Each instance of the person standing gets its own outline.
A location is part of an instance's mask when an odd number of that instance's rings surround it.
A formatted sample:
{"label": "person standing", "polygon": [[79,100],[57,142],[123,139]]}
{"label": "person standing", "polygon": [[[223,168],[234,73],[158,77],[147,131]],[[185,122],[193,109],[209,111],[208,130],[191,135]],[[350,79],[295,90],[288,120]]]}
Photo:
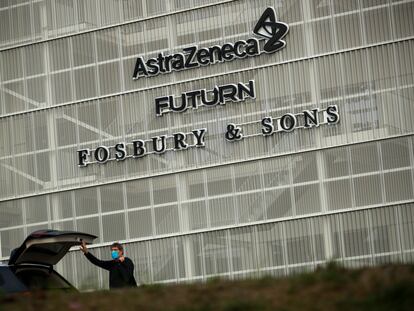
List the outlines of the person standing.
{"label": "person standing", "polygon": [[131,259],[124,256],[124,251],[123,246],[119,243],[113,243],[111,246],[111,252],[112,260],[100,260],[90,253],[84,241],[83,240],[80,249],[84,254],[87,259],[93,264],[99,267],[109,271],[109,288],[113,289],[129,287],[136,287],[137,285],[136,281],[134,277],[134,265]]}

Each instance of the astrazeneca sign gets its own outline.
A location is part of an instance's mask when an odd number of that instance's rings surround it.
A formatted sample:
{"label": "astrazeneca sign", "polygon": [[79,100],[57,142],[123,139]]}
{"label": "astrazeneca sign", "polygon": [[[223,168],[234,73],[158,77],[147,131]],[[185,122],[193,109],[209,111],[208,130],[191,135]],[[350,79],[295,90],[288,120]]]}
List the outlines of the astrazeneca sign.
{"label": "astrazeneca sign", "polygon": [[[184,70],[231,60],[259,55],[263,52],[272,53],[282,48],[287,44],[282,39],[287,35],[288,25],[276,21],[276,15],[273,8],[267,8],[252,31],[262,39],[266,40],[263,47],[263,51],[260,50],[259,39],[253,38],[237,41],[236,43],[197,49],[196,45],[183,49],[183,53],[177,53],[169,55],[159,54],[157,58],[151,58],[146,60],[142,57],[138,57],[134,72],[134,79],[153,76],[179,70]],[[112,146],[99,146],[94,149],[78,149],[78,167],[85,167],[94,163],[103,164],[113,160],[118,161],[123,161],[128,158],[138,159],[154,154],[159,155],[172,151],[181,151],[193,148],[202,148],[206,146],[207,128],[200,128],[185,132],[180,132],[155,136],[147,139],[137,137],[129,142],[120,142]],[[307,130],[321,126],[337,124],[339,120],[339,111],[337,105],[330,105],[322,109],[317,107],[296,113],[285,113],[281,115],[269,115],[258,120],[238,124],[229,122],[224,130],[223,140],[230,142],[235,142],[258,136],[268,137],[282,133],[288,133],[297,130]],[[220,105],[235,104],[256,99],[256,87],[254,79],[249,81],[213,86],[209,89],[199,89],[187,91],[180,94],[166,95],[155,98],[154,103],[154,111],[157,118],[169,113],[180,113],[190,110],[206,109]]]}
{"label": "astrazeneca sign", "polygon": [[[233,43],[226,43],[221,46],[217,45],[207,47],[199,48],[195,45],[184,48],[181,53],[167,54],[159,53],[157,57],[146,59],[141,56],[137,58],[133,75],[133,79],[138,79],[142,77],[150,77],[175,71],[179,71],[240,59],[257,56],[263,53],[273,53],[285,47],[286,43],[283,39],[288,32],[289,28],[287,24],[276,21],[276,15],[274,9],[269,7],[264,12],[254,28],[253,32],[258,38],[253,37],[246,40],[240,40]],[[266,40],[262,51],[258,40]]]}

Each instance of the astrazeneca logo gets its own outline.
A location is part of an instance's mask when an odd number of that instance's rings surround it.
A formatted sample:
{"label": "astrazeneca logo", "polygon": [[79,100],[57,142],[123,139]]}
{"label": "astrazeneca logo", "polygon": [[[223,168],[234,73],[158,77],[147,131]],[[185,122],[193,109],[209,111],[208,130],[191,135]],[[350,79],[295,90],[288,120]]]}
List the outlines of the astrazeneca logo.
{"label": "astrazeneca logo", "polygon": [[[273,53],[285,47],[286,43],[283,39],[288,32],[289,28],[286,23],[278,22],[274,8],[268,7],[264,12],[255,26],[252,32],[259,38],[250,38],[246,40],[240,40],[234,43],[226,43],[221,46],[217,45],[208,47],[198,48],[196,45],[183,48],[182,52],[166,55],[159,53],[157,57],[151,58],[145,60],[143,56],[138,57],[134,68],[133,79],[138,79],[142,77],[150,77],[171,72],[184,70],[240,59],[257,56],[263,53]],[[263,40],[265,42],[262,49],[260,42]]]}
{"label": "astrazeneca logo", "polygon": [[268,39],[263,48],[265,52],[270,53],[275,52],[286,46],[286,42],[282,40],[288,32],[289,28],[287,24],[280,22],[276,22],[276,16],[275,12],[273,8],[269,7],[264,12],[260,18],[253,31],[257,35]]}

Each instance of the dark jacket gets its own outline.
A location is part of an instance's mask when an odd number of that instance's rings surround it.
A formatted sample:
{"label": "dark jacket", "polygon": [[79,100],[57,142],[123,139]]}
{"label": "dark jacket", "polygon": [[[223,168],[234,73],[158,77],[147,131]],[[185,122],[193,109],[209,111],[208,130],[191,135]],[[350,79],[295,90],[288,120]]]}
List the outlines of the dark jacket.
{"label": "dark jacket", "polygon": [[134,265],[131,259],[125,257],[124,263],[117,260],[110,260],[104,261],[97,258],[89,252],[85,254],[85,255],[88,260],[95,265],[100,267],[109,271],[109,285],[110,289],[126,287],[132,287],[137,286],[137,284],[133,274],[134,270]]}

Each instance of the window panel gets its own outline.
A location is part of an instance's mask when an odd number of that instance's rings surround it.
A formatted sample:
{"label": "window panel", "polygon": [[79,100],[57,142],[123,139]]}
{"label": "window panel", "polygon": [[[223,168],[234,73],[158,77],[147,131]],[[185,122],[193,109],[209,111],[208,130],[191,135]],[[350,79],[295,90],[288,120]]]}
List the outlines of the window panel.
{"label": "window panel", "polygon": [[101,203],[101,208],[102,212],[109,212],[117,210],[121,210],[124,209],[124,201],[123,184],[121,183],[114,183],[116,184],[112,184],[100,187]]}
{"label": "window panel", "polygon": [[195,230],[209,227],[208,226],[207,219],[207,210],[205,201],[197,201],[199,202],[184,203],[181,205],[184,230]]}
{"label": "window panel", "polygon": [[274,219],[286,217],[293,215],[292,208],[291,196],[291,192],[290,188],[284,188],[271,190],[265,192],[266,204],[265,211],[266,209],[266,219]]}
{"label": "window panel", "polygon": [[173,233],[179,231],[179,216],[178,209],[177,205],[168,205],[170,206],[158,207],[154,209],[155,219],[156,232],[158,235],[165,234]]}
{"label": "window panel", "polygon": [[227,231],[217,231],[203,234],[203,252],[204,256],[205,266],[206,275],[212,275],[229,272],[229,259],[227,249],[228,242],[227,239]]}
{"label": "window panel", "polygon": [[354,186],[355,200],[356,206],[364,206],[373,204],[377,204],[382,202],[382,195],[380,175],[369,175],[371,176],[366,176],[353,179]]}
{"label": "window panel", "polygon": [[327,198],[328,210],[345,209],[352,208],[351,193],[351,185],[349,179],[334,181],[325,183],[325,189]]}
{"label": "window panel", "polygon": [[130,181],[126,183],[126,196],[128,207],[129,208],[141,207],[150,205],[149,179]]}
{"label": "window panel", "polygon": [[103,232],[103,240],[104,242],[108,242],[124,240],[126,239],[125,224],[125,214],[123,213],[118,213],[120,214],[116,214],[106,215],[102,216],[102,225],[104,229]]}
{"label": "window panel", "polygon": [[386,197],[387,202],[399,201],[404,200],[413,199],[413,190],[412,175],[411,170],[406,170],[404,171],[392,172],[384,174],[384,181],[385,185]]}
{"label": "window panel", "polygon": [[97,188],[87,188],[85,189],[78,189],[74,192],[75,194],[75,202],[76,216],[80,216],[99,213],[98,212],[98,207]]}
{"label": "window panel", "polygon": [[344,256],[349,257],[370,254],[370,242],[369,229],[367,223],[365,212],[354,212],[356,213],[345,214],[341,216],[343,221],[343,241],[345,249],[344,248],[345,253]]}
{"label": "window panel", "polygon": [[54,194],[51,194],[49,197],[51,217],[52,220],[58,220],[66,218],[73,217],[73,213],[72,204],[73,206],[72,192],[68,191],[66,192],[62,192]]}
{"label": "window panel", "polygon": [[17,229],[13,229],[5,231],[1,231],[0,234],[1,250],[1,254],[3,257],[10,256],[12,251],[13,250],[21,245],[24,238],[23,228],[15,228]]}
{"label": "window panel", "polygon": [[98,243],[103,241],[103,237],[100,236],[99,223],[99,218],[97,217],[92,217],[88,218],[76,219],[77,229],[77,231],[82,232],[88,233],[94,235],[98,237],[98,238],[93,242]]}
{"label": "window panel", "polygon": [[145,209],[129,212],[128,215],[129,224],[130,238],[148,237],[153,235],[152,218],[151,209]]}
{"label": "window panel", "polygon": [[402,167],[406,167],[410,166],[410,162],[409,147],[408,140],[405,138],[396,139],[388,140],[381,142],[381,152],[383,165],[384,169],[390,169]]}
{"label": "window panel", "polygon": [[319,184],[314,184],[312,185],[298,186],[294,188],[294,192],[296,209],[296,215],[302,215],[312,213],[320,212],[321,210],[320,198],[319,189]]}
{"label": "window panel", "polygon": [[234,205],[233,201],[233,197],[224,197],[226,198],[212,199],[208,200],[210,216],[211,223],[211,227],[216,227],[234,224],[236,223]]}
{"label": "window panel", "polygon": [[0,221],[0,228],[4,228],[21,225],[23,224],[23,214],[22,201],[20,200],[12,200],[14,201],[9,201],[1,202],[0,205],[1,214]]}

